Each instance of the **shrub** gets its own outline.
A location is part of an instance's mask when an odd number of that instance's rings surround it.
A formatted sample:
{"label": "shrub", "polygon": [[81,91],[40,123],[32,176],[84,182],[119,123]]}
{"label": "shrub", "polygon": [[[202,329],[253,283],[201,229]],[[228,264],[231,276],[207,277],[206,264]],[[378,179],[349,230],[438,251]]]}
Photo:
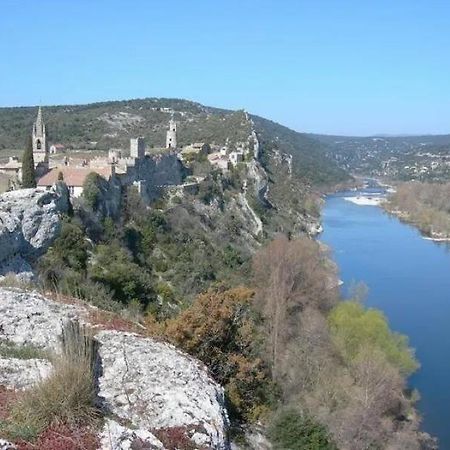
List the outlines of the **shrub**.
{"label": "shrub", "polygon": [[294,410],[285,410],[278,414],[273,421],[269,430],[269,436],[275,450],[337,450],[337,448],[332,442],[326,429],[308,416],[301,414]]}
{"label": "shrub", "polygon": [[25,393],[13,408],[6,424],[3,425],[2,430],[8,438],[15,440],[21,438],[28,440],[36,437],[52,424],[64,423],[72,426],[94,424],[99,415],[95,405],[94,366],[96,355],[96,347],[95,342],[90,331],[75,322],[69,322],[64,327],[61,340],[62,346],[61,354],[55,355],[53,359],[54,369],[50,376]]}
{"label": "shrub", "polygon": [[212,289],[205,294],[200,295],[195,302],[175,319],[168,321],[165,334],[171,341],[202,361],[207,365],[213,377],[225,387],[233,418],[249,420],[256,420],[260,414],[264,413],[274,394],[274,387],[269,378],[265,366],[258,357],[259,341],[255,317],[252,312],[250,305],[253,292],[244,288],[236,288],[230,290]]}

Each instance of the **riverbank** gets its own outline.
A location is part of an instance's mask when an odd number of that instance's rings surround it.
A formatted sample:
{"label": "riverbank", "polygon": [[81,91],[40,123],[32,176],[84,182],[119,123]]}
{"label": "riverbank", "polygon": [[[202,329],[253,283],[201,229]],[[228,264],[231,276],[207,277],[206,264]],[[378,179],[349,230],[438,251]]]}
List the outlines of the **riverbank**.
{"label": "riverbank", "polygon": [[425,239],[441,242],[450,241],[450,206],[449,202],[450,194],[450,183],[444,184],[437,184],[414,182],[403,183],[398,185],[395,193],[392,193],[382,205],[383,209],[398,218],[403,222],[407,223],[416,227],[422,234]]}
{"label": "riverbank", "polygon": [[[441,246],[433,245],[422,239],[415,229],[404,225],[384,212],[383,207],[375,207],[348,200],[352,195],[362,197],[373,197],[375,191],[384,192],[373,185],[370,189],[354,192],[346,192],[329,196],[323,210],[323,221],[324,231],[320,239],[332,248],[334,259],[339,266],[340,278],[344,282],[342,289],[344,297],[351,296],[355,281],[365,283],[370,290],[366,303],[369,308],[380,309],[388,319],[392,329],[409,336],[412,347],[416,348],[417,357],[421,364],[421,369],[408,380],[407,389],[418,389],[421,398],[415,406],[420,416],[413,413],[407,420],[410,426],[417,427],[439,438],[442,449],[450,448],[450,433],[443,422],[448,415],[448,398],[445,393],[445,381],[450,374],[450,365],[440,357],[447,346],[447,326],[441,315],[447,304],[446,298],[450,288],[450,281],[446,275],[449,256]],[[428,448],[438,447],[429,435],[425,435]],[[414,444],[402,442],[403,446],[397,448],[415,449]],[[436,285],[436,291],[430,287]]]}

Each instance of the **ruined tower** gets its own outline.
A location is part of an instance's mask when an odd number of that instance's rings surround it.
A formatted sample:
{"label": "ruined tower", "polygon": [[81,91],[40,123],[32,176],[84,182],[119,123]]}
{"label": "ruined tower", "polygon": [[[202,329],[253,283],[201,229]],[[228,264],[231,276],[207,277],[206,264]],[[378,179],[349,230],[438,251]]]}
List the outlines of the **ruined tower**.
{"label": "ruined tower", "polygon": [[176,123],[172,118],[169,122],[169,128],[167,132],[166,141],[166,148],[171,149],[177,149]]}
{"label": "ruined tower", "polygon": [[131,138],[130,141],[130,155],[132,158],[136,158],[141,159],[145,157],[145,143],[144,138],[140,137],[136,138]]}
{"label": "ruined tower", "polygon": [[46,130],[44,122],[42,116],[42,112],[41,107],[39,107],[37,117],[35,122],[33,126],[32,135],[33,156],[35,165],[42,163],[48,163],[48,154],[46,138]]}

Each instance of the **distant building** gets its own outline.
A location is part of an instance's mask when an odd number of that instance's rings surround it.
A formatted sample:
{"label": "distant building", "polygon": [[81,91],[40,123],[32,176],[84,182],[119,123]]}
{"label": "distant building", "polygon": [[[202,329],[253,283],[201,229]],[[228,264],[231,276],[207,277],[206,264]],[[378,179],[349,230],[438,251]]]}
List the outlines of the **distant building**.
{"label": "distant building", "polygon": [[187,156],[190,155],[199,155],[197,154],[207,155],[210,153],[211,149],[209,145],[205,143],[194,143],[192,144],[187,146],[182,149],[180,153],[182,157],[182,159]]}
{"label": "distant building", "polygon": [[78,167],[63,166],[59,167],[55,167],[37,181],[37,186],[49,189],[59,181],[63,181],[68,187],[71,197],[79,197],[83,191],[83,187],[86,177],[91,173],[97,173],[108,181],[110,180],[114,173],[114,168],[111,166],[94,168],[88,167]]}
{"label": "distant building", "polygon": [[65,146],[61,144],[54,144],[50,146],[49,150],[50,154],[54,154],[61,153],[65,151]]}
{"label": "distant building", "polygon": [[2,174],[8,175],[9,178],[18,180],[20,182],[22,178],[22,165],[19,161],[18,157],[14,156],[10,157],[9,156],[9,161],[5,164],[0,165],[0,173],[4,173]]}
{"label": "distant building", "polygon": [[169,149],[176,149],[177,147],[177,127],[176,123],[172,118],[169,122],[169,128],[166,135],[166,148]]}
{"label": "distant building", "polygon": [[234,151],[229,154],[229,160],[233,166],[236,166],[238,163],[243,161],[243,156],[244,156],[242,152]]}

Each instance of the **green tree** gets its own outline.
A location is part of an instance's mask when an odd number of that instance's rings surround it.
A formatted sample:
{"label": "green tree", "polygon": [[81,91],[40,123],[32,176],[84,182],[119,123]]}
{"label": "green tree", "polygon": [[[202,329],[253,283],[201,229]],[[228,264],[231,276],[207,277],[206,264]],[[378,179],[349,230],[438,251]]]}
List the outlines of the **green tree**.
{"label": "green tree", "polygon": [[317,423],[310,417],[302,415],[294,410],[286,410],[279,414],[274,420],[269,430],[269,436],[275,450],[337,450],[337,447],[331,441],[327,431],[322,425]]}
{"label": "green tree", "polygon": [[385,316],[382,312],[371,308],[366,310],[358,301],[345,301],[337,305],[330,314],[328,319],[333,340],[344,358],[348,363],[352,364],[361,357],[361,353],[370,351],[382,353],[388,362],[398,369],[404,375],[409,375],[418,368],[418,364],[414,357],[413,351],[408,346],[408,340],[406,336],[391,331]]}
{"label": "green tree", "polygon": [[24,154],[22,160],[22,188],[32,188],[36,187],[35,172],[33,153],[32,140],[31,136],[29,136]]}
{"label": "green tree", "polygon": [[93,171],[92,173],[88,174],[83,184],[83,197],[88,207],[95,211],[97,210],[99,201],[101,196],[101,191],[100,187],[102,182],[102,177]]}

